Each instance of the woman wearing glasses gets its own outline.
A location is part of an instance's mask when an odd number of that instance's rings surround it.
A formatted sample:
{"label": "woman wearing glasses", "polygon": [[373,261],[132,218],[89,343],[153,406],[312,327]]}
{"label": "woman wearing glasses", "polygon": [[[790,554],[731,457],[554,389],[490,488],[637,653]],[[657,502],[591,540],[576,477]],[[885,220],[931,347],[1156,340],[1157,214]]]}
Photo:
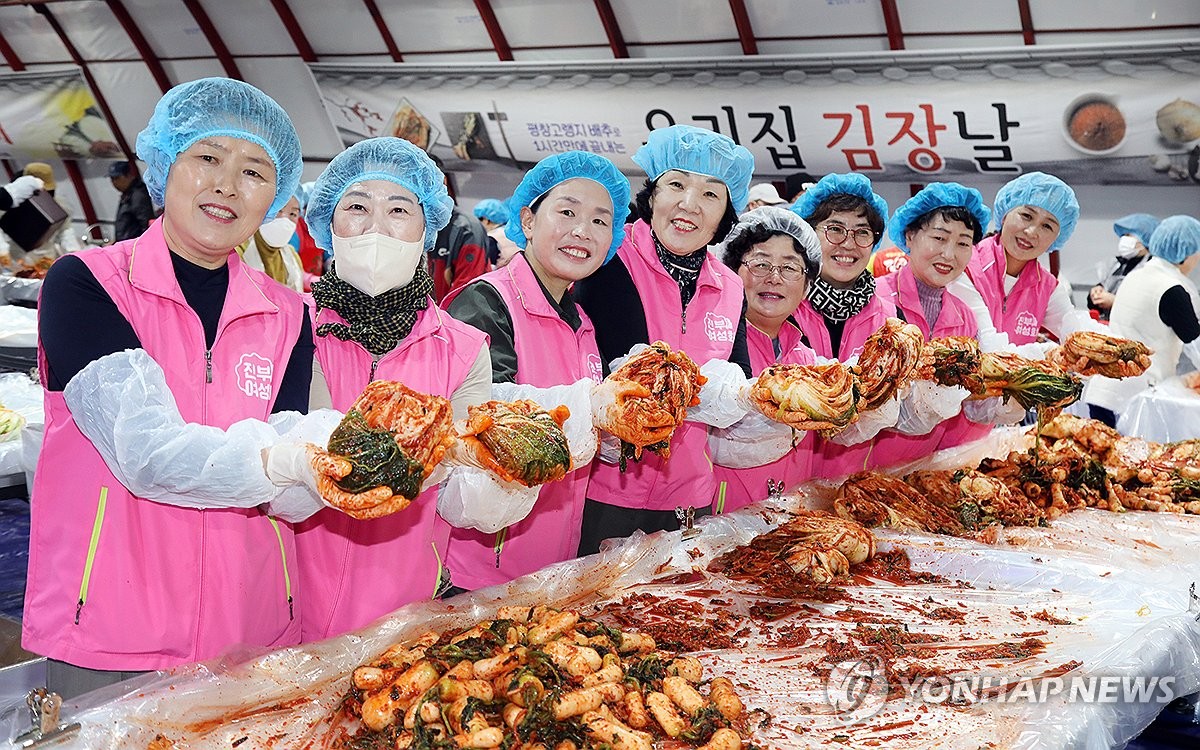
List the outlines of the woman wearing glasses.
{"label": "woman wearing glasses", "polygon": [[[776,364],[814,364],[815,356],[793,315],[820,270],[821,244],[812,228],[789,209],[774,206],[764,206],[743,214],[722,245],[722,259],[743,280],[746,293],[746,337],[752,372],[756,376],[766,367]],[[730,512],[767,497],[769,479],[791,487],[811,477],[813,436],[804,432],[795,447],[783,458],[763,466],[739,469],[716,466],[721,512]]]}
{"label": "woman wearing glasses", "polygon": [[[897,312],[895,305],[876,294],[875,279],[867,269],[871,254],[881,239],[888,211],[887,201],[873,192],[870,180],[862,174],[828,174],[801,196],[792,209],[815,229],[821,245],[820,275],[812,281],[807,297],[795,311],[795,318],[818,356],[845,361],[861,352],[864,341]],[[863,470],[873,444],[869,441],[854,446],[842,446],[819,439],[813,471],[817,476],[835,477]]]}

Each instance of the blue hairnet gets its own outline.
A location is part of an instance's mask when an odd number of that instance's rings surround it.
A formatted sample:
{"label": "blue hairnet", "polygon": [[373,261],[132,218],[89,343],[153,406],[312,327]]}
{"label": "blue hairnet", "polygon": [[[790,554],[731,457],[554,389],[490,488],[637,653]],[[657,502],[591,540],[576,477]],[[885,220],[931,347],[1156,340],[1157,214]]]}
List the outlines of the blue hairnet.
{"label": "blue hairnet", "polygon": [[1200,220],[1186,215],[1176,215],[1163,220],[1153,232],[1148,246],[1150,255],[1161,258],[1173,264],[1179,264],[1200,250]]}
{"label": "blue hairnet", "polygon": [[1135,213],[1123,217],[1114,222],[1113,229],[1117,236],[1131,235],[1137,238],[1144,246],[1149,247],[1150,239],[1160,222],[1158,218],[1152,215],[1144,213]]}
{"label": "blue hairnet", "polygon": [[529,206],[557,185],[567,180],[581,178],[592,180],[606,189],[612,202],[613,213],[612,226],[612,242],[605,259],[605,264],[614,257],[624,238],[624,224],[629,213],[630,191],[628,181],[608,158],[582,151],[569,151],[545,157],[528,171],[508,201],[510,213],[505,228],[505,235],[520,247],[526,247],[527,241],[521,225],[520,214],[522,208]]}
{"label": "blue hairnet", "polygon": [[424,151],[405,140],[393,137],[379,137],[358,142],[335,157],[319,177],[311,192],[306,217],[310,233],[318,246],[326,250],[332,249],[332,223],[334,211],[341,198],[351,185],[370,180],[386,180],[406,188],[415,194],[424,214],[425,224],[424,246],[427,252],[433,248],[438,232],[448,224],[454,203],[448,194],[443,174]]}
{"label": "blue hairnet", "polygon": [[157,103],[148,125],[136,137],[136,153],[147,165],[142,176],[152,199],[159,205],[164,205],[167,179],[171,167],[179,154],[203,138],[222,136],[234,137],[257,144],[264,149],[276,168],[275,198],[265,215],[274,216],[291,197],[297,188],[302,170],[302,150],[294,126],[286,112],[271,98],[250,84],[230,79],[213,77],[180,84],[169,90]]}
{"label": "blue hairnet", "polygon": [[315,185],[315,181],[301,183],[297,188],[296,195],[300,203],[302,213],[306,212],[312,192],[312,190]]}
{"label": "blue hairnet", "polygon": [[905,234],[909,227],[919,218],[934,209],[953,206],[965,208],[978,222],[980,232],[986,231],[992,214],[983,201],[980,191],[952,182],[930,183],[898,208],[888,223],[887,232],[897,247],[908,253]]}
{"label": "blue hairnet", "polygon": [[[890,212],[887,202],[873,191],[870,179],[858,173],[828,174],[805,192],[790,209],[807,221],[813,215],[820,204],[833,196],[843,194],[857,196],[865,200],[870,207],[879,214],[882,221],[886,223]],[[882,235],[876,239],[874,247],[878,247],[882,239]]]}
{"label": "blue hairnet", "polygon": [[1054,252],[1066,243],[1075,230],[1080,213],[1080,208],[1073,189],[1059,178],[1042,172],[1029,172],[1005,184],[998,192],[994,204],[993,216],[997,231],[1001,228],[1005,216],[1017,206],[1028,205],[1042,209],[1054,215],[1060,226],[1059,234],[1049,249]]}
{"label": "blue hairnet", "polygon": [[479,201],[474,207],[473,212],[476,218],[485,219],[491,222],[502,226],[508,222],[509,210],[507,205],[503,202],[497,199],[487,198]]}
{"label": "blue hairnet", "polygon": [[632,160],[645,171],[651,181],[655,181],[666,171],[674,169],[708,176],[721,180],[727,187],[733,209],[740,214],[748,202],[749,185],[754,169],[753,155],[746,149],[720,133],[687,125],[675,125],[651,131],[645,144],[633,155]]}

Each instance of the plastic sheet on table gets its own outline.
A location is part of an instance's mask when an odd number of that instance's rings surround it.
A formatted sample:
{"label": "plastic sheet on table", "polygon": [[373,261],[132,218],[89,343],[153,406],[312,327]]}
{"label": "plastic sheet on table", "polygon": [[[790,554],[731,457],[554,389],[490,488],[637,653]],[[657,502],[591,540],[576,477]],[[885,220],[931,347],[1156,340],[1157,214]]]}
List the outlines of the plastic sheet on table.
{"label": "plastic sheet on table", "polygon": [[0,300],[8,304],[14,301],[36,302],[40,294],[43,278],[26,278],[7,275],[0,275]]}
{"label": "plastic sheet on table", "polygon": [[1127,407],[1120,415],[1117,429],[1124,435],[1135,436],[1158,442],[1173,442],[1188,439],[1200,438],[1200,395],[1185,386],[1180,377],[1173,377],[1140,392],[1132,398]]}
{"label": "plastic sheet on table", "polygon": [[0,347],[37,347],[37,311],[32,309],[10,305],[0,305]]}
{"label": "plastic sheet on table", "polygon": [[6,439],[0,439],[0,477],[22,473],[24,469],[23,449],[23,441],[26,431],[40,435],[40,427],[44,422],[44,396],[41,386],[24,373],[2,373],[0,377],[0,404],[21,414],[26,419],[26,425]]}

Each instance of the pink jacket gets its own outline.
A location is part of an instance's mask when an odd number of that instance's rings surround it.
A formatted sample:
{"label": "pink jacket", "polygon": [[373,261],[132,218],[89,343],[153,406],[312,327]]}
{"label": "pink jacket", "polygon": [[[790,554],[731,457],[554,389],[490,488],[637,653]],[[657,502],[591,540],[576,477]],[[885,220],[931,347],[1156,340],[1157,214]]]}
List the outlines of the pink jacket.
{"label": "pink jacket", "polygon": [[[580,541],[583,508],[587,492],[590,466],[582,466],[562,479],[543,486],[532,512],[525,519],[497,533],[487,534],[471,529],[452,529],[448,559],[456,585],[472,590],[503,583],[558,562],[574,558]],[[582,324],[577,332],[563,321],[546,298],[524,254],[518,252],[507,265],[480,278],[497,289],[504,300],[512,320],[517,364],[516,382],[541,387],[569,384],[588,377],[599,383],[602,377],[602,363],[591,320],[579,309]]]}
{"label": "pink jacket", "polygon": [[990,311],[993,324],[997,330],[1007,334],[1010,342],[1017,345],[1034,342],[1044,319],[1049,300],[1058,283],[1056,278],[1037,261],[1027,262],[1017,278],[1016,284],[1010,293],[1005,293],[1006,255],[998,234],[983,240],[976,246],[966,272]]}
{"label": "pink jacket", "polygon": [[[860,353],[867,338],[882,326],[886,319],[896,315],[896,307],[877,292],[860,312],[846,321],[838,353],[834,353],[823,316],[815,310],[807,299],[802,302],[795,313],[795,317],[808,339],[816,355],[844,361]],[[867,466],[872,447],[871,441],[854,446],[842,446],[825,440],[819,436],[815,436],[813,474],[818,477],[833,478],[844,476],[862,470]]]}
{"label": "pink jacket", "polygon": [[[967,304],[947,290],[943,294],[943,308],[932,328],[925,319],[918,295],[916,282],[911,266],[906,267],[877,280],[877,293],[894,304],[904,315],[906,321],[920,328],[926,339],[954,336],[976,337],[977,325],[973,312]],[[918,436],[906,435],[893,430],[884,430],[875,438],[873,451],[869,460],[869,467],[887,466],[915,460],[957,443],[947,442],[947,435],[966,437],[972,432],[979,432],[979,427],[960,414],[936,427],[929,434]],[[984,425],[979,437],[990,429]]]}
{"label": "pink jacket", "polygon": [[[662,340],[674,349],[683,349],[699,366],[711,359],[729,359],[740,319],[744,293],[741,279],[711,254],[702,266],[695,292],[684,318],[678,286],[662,267],[657,257],[649,225],[639,220],[632,227],[618,251],[643,302],[650,341]],[[624,474],[615,465],[594,461],[589,494],[591,499],[613,506],[661,511],[683,506],[702,507],[713,502],[717,486],[707,448],[707,425],[686,421],[675,432],[670,445],[670,457],[665,461],[647,450],[638,464],[630,461]]]}
{"label": "pink jacket", "polygon": [[[299,566],[306,593],[301,609],[304,642],[319,640],[356,630],[412,601],[432,598],[446,580],[443,568],[451,527],[436,514],[437,488],[428,488],[403,511],[383,518],[360,521],[328,508],[297,525],[296,536]],[[333,408],[344,412],[372,380],[398,380],[415,391],[448,397],[464,382],[487,339],[482,332],[450,317],[430,301],[405,339],[378,360],[357,342],[340,340],[334,336],[315,336],[316,354],[330,388]],[[313,317],[314,326],[343,320],[334,311],[323,309]]]}
{"label": "pink jacket", "polygon": [[[177,507],[135,497],[114,477],[90,442],[77,429],[61,392],[45,392],[46,431],[32,492],[29,566],[23,624],[23,646],[31,651],[90,669],[131,671],[156,670],[215,657],[237,646],[271,649],[297,644],[300,637],[300,620],[293,613],[293,600],[300,600],[289,564],[296,558],[292,530],[254,508],[201,510]],[[207,350],[203,326],[179,290],[159,219],[140,238],[77,253],[132,326],[146,352],[161,365],[185,421],[224,428],[244,418],[267,420],[304,319],[301,297],[244,264],[235,251],[229,254],[229,286],[213,349]]]}
{"label": "pink jacket", "polygon": [[[767,465],[745,469],[732,469],[715,464],[714,469],[719,484],[717,512],[732,512],[768,496],[768,480],[774,480],[789,489],[811,478],[812,472],[814,436],[806,431],[797,434],[797,444],[786,456]],[[781,355],[776,359],[771,337],[752,325],[747,324],[747,341],[753,374],[757,375],[773,363],[808,365],[815,363],[815,355],[804,341],[801,331],[790,321],[784,323],[779,332]]]}

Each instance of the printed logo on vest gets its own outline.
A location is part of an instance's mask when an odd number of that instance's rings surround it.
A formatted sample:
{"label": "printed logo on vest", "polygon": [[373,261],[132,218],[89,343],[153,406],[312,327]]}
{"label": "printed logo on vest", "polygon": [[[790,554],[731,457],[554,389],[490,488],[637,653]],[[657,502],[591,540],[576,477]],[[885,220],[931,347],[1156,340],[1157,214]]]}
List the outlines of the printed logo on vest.
{"label": "printed logo on vest", "polygon": [[603,366],[601,358],[595,354],[588,354],[586,359],[589,375],[595,382],[600,383],[603,379]]}
{"label": "printed logo on vest", "polygon": [[717,342],[733,342],[735,337],[735,328],[731,320],[727,317],[716,314],[712,312],[706,312],[704,322],[704,328],[706,336],[712,341]]}
{"label": "printed logo on vest", "polygon": [[243,354],[238,363],[236,370],[238,389],[246,395],[264,400],[269,400],[272,392],[273,368],[273,362],[255,353]]}
{"label": "printed logo on vest", "polygon": [[1019,335],[1031,337],[1036,337],[1040,326],[1035,316],[1031,313],[1027,311],[1022,311],[1017,317],[1015,325],[1015,333]]}

